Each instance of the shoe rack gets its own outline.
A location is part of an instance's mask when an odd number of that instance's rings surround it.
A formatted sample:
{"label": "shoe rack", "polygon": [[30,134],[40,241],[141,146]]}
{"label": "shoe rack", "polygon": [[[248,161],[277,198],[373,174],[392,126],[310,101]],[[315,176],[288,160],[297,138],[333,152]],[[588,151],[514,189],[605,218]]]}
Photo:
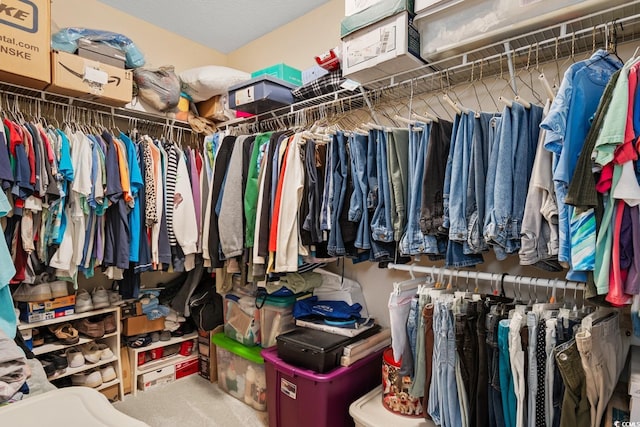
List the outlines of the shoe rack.
{"label": "shoe rack", "polygon": [[118,400],[122,400],[124,394],[122,380],[122,370],[120,358],[120,307],[106,307],[108,308],[99,309],[48,320],[32,323],[21,323],[18,327],[19,330],[27,330],[67,323],[73,323],[73,321],[89,317],[111,314],[115,315],[116,323],[116,331],[112,333],[106,334],[99,338],[90,338],[80,334],[79,342],[74,344],[48,343],[33,348],[32,352],[37,356],[43,355],[60,350],[64,350],[73,347],[79,347],[84,344],[99,341],[106,344],[111,350],[114,356],[107,360],[101,360],[96,363],[88,363],[85,359],[85,364],[79,367],[74,368],[68,367],[62,371],[56,371],[55,374],[48,376],[48,381],[53,381],[96,368],[112,364],[116,372],[117,379],[104,383],[94,389],[100,391],[115,386],[118,388]]}
{"label": "shoe rack", "polygon": [[[132,387],[132,395],[135,397],[138,391],[138,378],[144,374],[160,370],[166,367],[194,360],[198,360],[197,340],[198,336],[197,332],[193,332],[180,337],[173,337],[169,340],[165,341],[158,341],[146,346],[135,348],[128,347],[131,369]],[[160,348],[182,343],[188,341],[193,341],[192,350],[189,355],[176,354],[147,362],[138,366],[138,356],[142,353]]]}

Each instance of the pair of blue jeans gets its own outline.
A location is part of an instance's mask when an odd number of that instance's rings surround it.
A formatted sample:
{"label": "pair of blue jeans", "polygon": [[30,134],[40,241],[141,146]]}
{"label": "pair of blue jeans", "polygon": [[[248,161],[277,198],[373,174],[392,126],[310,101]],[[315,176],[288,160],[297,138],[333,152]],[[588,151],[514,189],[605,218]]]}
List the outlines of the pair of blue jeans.
{"label": "pair of blue jeans", "polygon": [[387,150],[386,135],[383,130],[378,130],[376,136],[376,167],[379,187],[378,194],[377,206],[374,212],[371,223],[372,239],[382,242],[393,242],[393,229],[390,210],[391,198],[389,184],[389,175],[387,159]]}
{"label": "pair of blue jeans", "polygon": [[345,203],[345,198],[347,182],[347,168],[346,139],[343,132],[337,132],[333,137],[331,148],[332,153],[331,158],[331,165],[333,188],[333,193],[331,209],[331,228],[329,232],[328,244],[327,249],[329,254],[333,256],[344,256],[346,252],[342,235],[342,231],[339,223],[339,219]]}
{"label": "pair of blue jeans", "polygon": [[370,241],[369,212],[367,203],[368,189],[368,176],[367,165],[368,167],[367,154],[368,136],[360,134],[353,134],[349,139],[350,161],[354,187],[349,206],[348,216],[348,220],[352,222],[358,223],[356,239],[354,245],[357,249],[370,249],[371,246]]}
{"label": "pair of blue jeans", "polygon": [[425,163],[425,157],[427,152],[430,135],[430,125],[426,125],[421,129],[418,127],[413,127],[410,131],[409,138],[409,171],[407,228],[399,244],[401,254],[407,255],[417,255],[422,253],[433,254],[439,254],[438,241],[434,235],[427,235],[422,232],[420,225],[423,179]]}
{"label": "pair of blue jeans", "polygon": [[[434,334],[435,338],[434,349],[434,354],[438,353],[437,358],[438,362],[436,370],[437,375],[438,387],[443,394],[439,400],[439,413],[434,414],[439,415],[440,423],[443,427],[455,427],[461,425],[461,411],[457,388],[455,368],[456,353],[455,344],[455,332],[453,319],[453,315],[451,311],[451,302],[447,303],[440,301],[435,304],[434,311]],[[435,422],[438,424],[434,415],[429,412]],[[431,399],[429,403],[431,407]]]}
{"label": "pair of blue jeans", "polygon": [[518,251],[520,247],[520,231],[528,188],[529,179],[533,165],[538,139],[539,125],[542,118],[542,108],[538,106],[532,106],[529,110],[517,102],[510,107],[505,107],[502,116],[498,142],[496,141],[492,151],[497,150],[495,163],[493,201],[492,210],[489,214],[489,223],[485,222],[484,234],[487,241],[493,244],[496,257],[500,260],[505,259],[508,254]]}
{"label": "pair of blue jeans", "polygon": [[472,142],[469,166],[469,177],[466,192],[466,210],[465,215],[467,226],[467,242],[469,253],[480,253],[486,250],[488,246],[484,240],[483,231],[483,223],[485,215],[485,190],[490,152],[492,144],[495,139],[495,126],[492,126],[493,118],[499,115],[499,113],[489,113],[481,112],[476,114],[473,130]]}
{"label": "pair of blue jeans", "polygon": [[504,415],[502,401],[502,396],[500,378],[498,340],[498,324],[502,317],[495,312],[496,305],[486,316],[486,339],[488,378],[487,390],[489,427],[504,427]]}

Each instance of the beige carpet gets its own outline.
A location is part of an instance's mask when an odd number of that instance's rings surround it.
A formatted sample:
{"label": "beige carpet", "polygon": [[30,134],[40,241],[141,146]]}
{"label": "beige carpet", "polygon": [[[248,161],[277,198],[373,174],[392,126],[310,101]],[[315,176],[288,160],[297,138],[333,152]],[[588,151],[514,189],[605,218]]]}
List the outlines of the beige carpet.
{"label": "beige carpet", "polygon": [[114,407],[124,413],[142,421],[153,427],[262,427],[268,426],[268,418],[267,413],[257,411],[219,389],[217,385],[210,382],[195,374],[144,392],[139,392],[135,398],[128,394],[123,401],[114,403]]}

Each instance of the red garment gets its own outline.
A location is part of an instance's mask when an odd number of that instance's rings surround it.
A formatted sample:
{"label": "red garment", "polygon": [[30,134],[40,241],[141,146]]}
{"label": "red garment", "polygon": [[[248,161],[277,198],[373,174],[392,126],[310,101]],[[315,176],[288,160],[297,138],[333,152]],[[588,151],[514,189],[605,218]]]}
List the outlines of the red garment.
{"label": "red garment", "polygon": [[605,300],[616,306],[623,306],[627,303],[628,298],[624,293],[624,284],[626,280],[628,272],[627,270],[621,270],[620,263],[620,234],[622,226],[623,215],[625,207],[625,202],[619,199],[616,203],[615,210],[611,261],[611,265],[609,273],[609,290]]}
{"label": "red garment", "polygon": [[614,157],[614,161],[618,164],[622,164],[629,160],[637,160],[637,152],[634,145],[635,137],[635,133],[633,123],[633,119],[635,96],[638,81],[637,77],[637,64],[629,69],[628,82],[628,89],[629,93],[628,98],[628,106],[624,137],[623,146],[631,146],[634,150],[634,157],[631,158],[625,157],[621,159]]}
{"label": "red garment", "polygon": [[15,158],[16,154],[15,145],[23,143],[22,135],[16,131],[16,126],[12,122],[7,119],[4,119],[4,124],[9,130],[9,147],[11,155]]}
{"label": "red garment", "polygon": [[607,193],[611,189],[612,185],[613,174],[614,168],[613,161],[604,166],[601,172],[600,177],[596,185],[596,190],[602,194]]}
{"label": "red garment", "polygon": [[273,210],[273,215],[271,219],[271,224],[269,238],[269,251],[274,252],[277,250],[277,243],[278,221],[280,213],[280,209],[282,193],[282,189],[284,180],[284,174],[287,162],[286,160],[288,151],[290,146],[291,136],[287,141],[287,145],[282,160],[282,164],[280,168]]}
{"label": "red garment", "polygon": [[55,157],[55,155],[51,146],[51,143],[48,137],[44,131],[40,128],[38,128],[42,141],[43,141],[47,157],[48,160],[50,164],[53,164]]}
{"label": "red garment", "polygon": [[196,165],[197,172],[199,177],[201,176],[201,172],[203,167],[203,160],[202,156],[200,152],[196,151],[195,161]]}
{"label": "red garment", "polygon": [[15,248],[13,255],[14,264],[16,272],[14,276],[9,283],[13,284],[17,284],[24,281],[26,277],[27,255],[23,248],[22,244],[21,231],[21,225],[19,220],[15,228],[13,237],[12,248]]}

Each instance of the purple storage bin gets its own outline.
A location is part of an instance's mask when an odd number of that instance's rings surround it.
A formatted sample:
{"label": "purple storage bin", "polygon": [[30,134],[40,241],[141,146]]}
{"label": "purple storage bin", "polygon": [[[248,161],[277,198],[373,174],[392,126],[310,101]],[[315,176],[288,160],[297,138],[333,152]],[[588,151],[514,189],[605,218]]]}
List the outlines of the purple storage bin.
{"label": "purple storage bin", "polygon": [[381,383],[382,350],[372,354],[347,367],[339,367],[327,373],[322,374],[288,364],[278,357],[276,348],[261,350],[265,363],[267,390],[267,405],[270,427],[329,427],[354,426],[354,422],[349,413],[349,405]]}

